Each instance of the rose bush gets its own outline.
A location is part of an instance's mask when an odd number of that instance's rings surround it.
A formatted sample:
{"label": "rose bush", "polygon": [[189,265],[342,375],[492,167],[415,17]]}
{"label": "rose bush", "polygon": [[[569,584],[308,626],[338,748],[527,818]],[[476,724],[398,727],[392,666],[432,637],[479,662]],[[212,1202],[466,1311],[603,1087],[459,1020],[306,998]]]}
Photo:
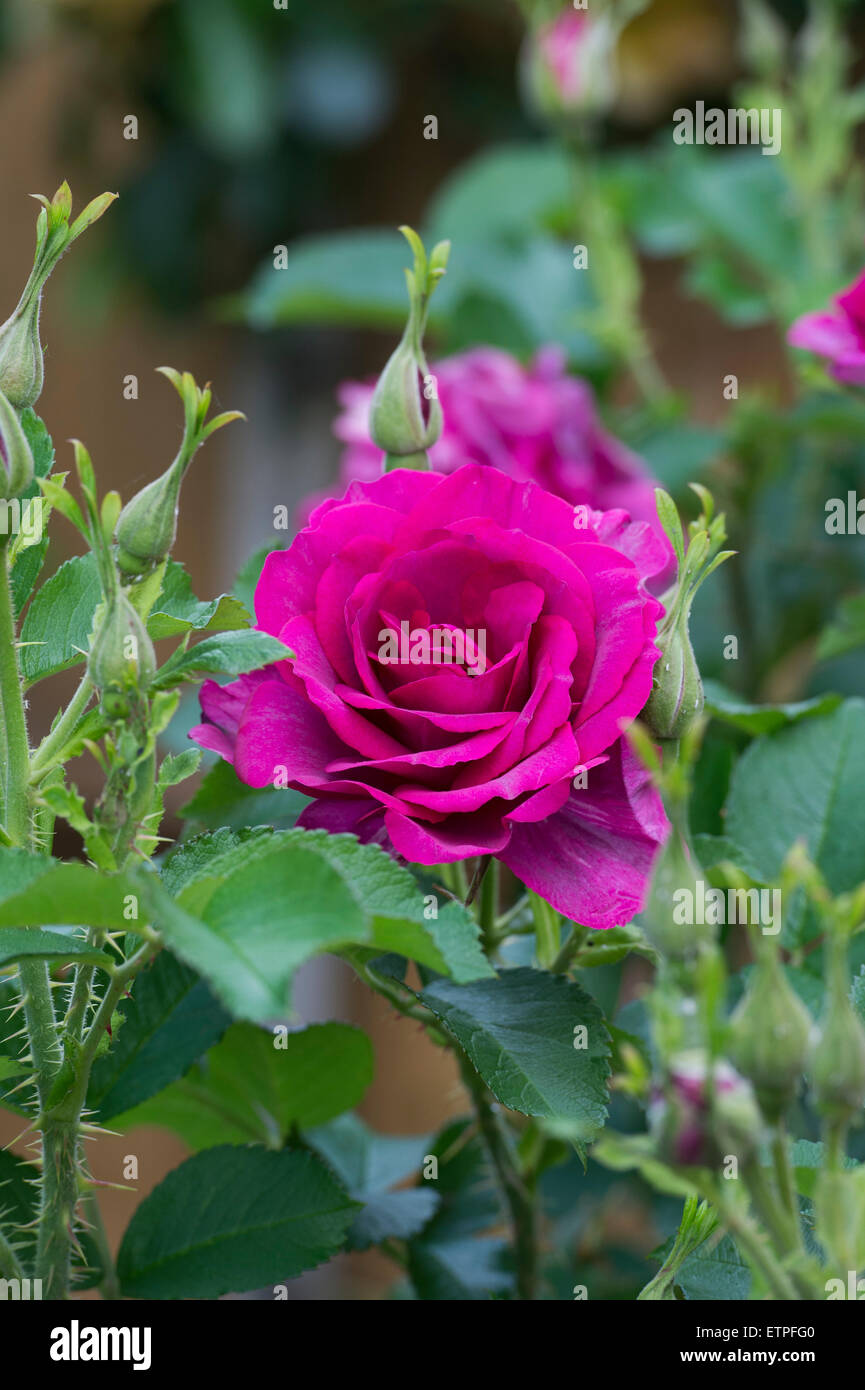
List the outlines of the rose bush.
{"label": "rose bush", "polygon": [[[233,763],[240,779],[257,788],[272,783],[280,766],[286,783],[314,798],[300,823],[378,841],[409,861],[430,865],[492,853],[567,916],[601,929],[629,921],[642,902],[650,868],[667,830],[661,802],[621,735],[622,723],[638,715],[651,692],[659,605],[644,584],[666,564],[666,550],[646,523],[632,523],[622,510],[587,513],[588,525],[577,530],[572,507],[541,488],[476,464],[446,475],[398,470],[371,482],[353,482],[344,498],[323,503],[287,551],[269,555],[256,591],[257,625],[292,648],[294,658],[221,687],[207,682],[201,696],[205,721],[191,736]],[[385,665],[378,656],[380,631],[407,621],[416,629],[440,625],[486,632],[487,669],[474,677],[455,665]],[[585,788],[571,787],[580,767],[590,769]]]}

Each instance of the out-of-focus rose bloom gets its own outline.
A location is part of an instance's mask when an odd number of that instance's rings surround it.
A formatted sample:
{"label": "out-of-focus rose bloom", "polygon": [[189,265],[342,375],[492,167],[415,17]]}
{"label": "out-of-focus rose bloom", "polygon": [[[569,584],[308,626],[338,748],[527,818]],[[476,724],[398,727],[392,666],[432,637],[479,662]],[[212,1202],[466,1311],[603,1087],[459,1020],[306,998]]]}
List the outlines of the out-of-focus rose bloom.
{"label": "out-of-focus rose bloom", "polygon": [[[444,416],[442,438],[428,450],[432,469],[447,475],[468,461],[491,466],[522,482],[532,481],[574,506],[626,511],[633,520],[648,522],[672,561],[672,552],[657,517],[653,480],[639,458],[602,427],[590,386],[566,372],[564,354],[556,347],[542,349],[528,368],[504,351],[482,347],[445,359],[432,367]],[[340,469],[341,490],[353,480],[371,481],[380,475],[382,455],[369,438],[368,415],[374,386],[351,381],[340,388],[339,397],[343,409],[333,428],[346,447]],[[304,521],[320,498],[313,497],[301,512]]]}
{"label": "out-of-focus rose bloom", "polygon": [[606,15],[590,17],[586,11],[578,11],[568,7],[552,21],[542,24],[527,34],[520,61],[520,80],[528,106],[541,118],[555,122],[605,111],[612,103],[616,90],[614,53],[620,27]]}
{"label": "out-of-focus rose bloom", "polygon": [[809,350],[827,359],[829,373],[837,380],[848,384],[865,385],[865,269],[858,279],[836,298],[831,308],[806,314],[795,320],[788,333],[788,341],[791,345]]}
{"label": "out-of-focus rose bloom", "polygon": [[708,1062],[704,1053],[697,1049],[681,1053],[671,1060],[664,1084],[656,1088],[649,1110],[649,1122],[658,1144],[660,1156],[669,1162],[684,1166],[715,1166],[730,1154],[743,1158],[752,1152],[760,1137],[761,1121],[750,1083],[722,1058],[715,1065],[710,1079]]}

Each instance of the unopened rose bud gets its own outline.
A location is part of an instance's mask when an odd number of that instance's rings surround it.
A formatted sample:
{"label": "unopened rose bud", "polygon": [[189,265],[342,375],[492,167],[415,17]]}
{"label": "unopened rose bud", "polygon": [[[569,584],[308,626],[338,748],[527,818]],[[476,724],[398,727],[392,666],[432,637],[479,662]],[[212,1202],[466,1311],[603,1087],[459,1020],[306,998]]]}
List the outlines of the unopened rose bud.
{"label": "unopened rose bud", "polygon": [[776,956],[758,962],[746,993],[731,1018],[730,1054],[739,1071],[752,1082],[762,1111],[768,1121],[776,1123],[795,1097],[797,1086],[805,1066],[813,1027],[811,1016],[788,982]]}
{"label": "unopened rose bud", "polygon": [[423,337],[430,296],[445,270],[449,251],[449,242],[438,243],[428,260],[421,241],[410,228],[401,228],[415,254],[414,271],[406,272],[410,301],[410,313],[401,341],[386,364],[378,380],[370,407],[369,427],[372,440],[386,455],[386,469],[397,468],[425,469],[429,467],[426,451],[439,439],[443,423],[443,416],[437,393],[426,388],[431,374],[423,349]]}
{"label": "unopened rose bud", "polygon": [[656,1089],[649,1113],[650,1126],[655,1137],[659,1155],[666,1161],[681,1166],[717,1167],[730,1154],[742,1161],[753,1153],[761,1138],[761,1120],[750,1084],[723,1060],[716,1062],[710,1078],[706,1055],[697,1049],[679,1054],[672,1059],[663,1082]]}
{"label": "unopened rose bud", "polygon": [[661,740],[678,740],[688,732],[702,713],[704,705],[703,685],[689,636],[689,621],[692,602],[700,586],[733,552],[720,550],[725,534],[723,513],[714,518],[712,497],[704,487],[692,484],[704,506],[700,519],[691,525],[691,539],[686,552],[682,525],[675,503],[663,489],[655,488],[658,516],[679,561],[676,583],[665,597],[666,613],[655,641],[661,654],[653,673],[653,689],[641,717],[650,732]]}
{"label": "unopened rose bud", "polygon": [[831,999],[814,1049],[810,1067],[813,1093],[817,1109],[831,1120],[846,1123],[860,1119],[865,1096],[865,1030],[846,995]]}
{"label": "unopened rose bud", "polygon": [[615,100],[618,88],[615,52],[621,26],[608,15],[594,14],[567,8],[550,22],[538,24],[527,36],[520,59],[520,80],[528,107],[545,121],[566,126],[578,118],[607,112]]}
{"label": "unopened rose bud", "polygon": [[70,226],[69,221],[72,203],[69,187],[64,182],[50,201],[39,195],[42,206],[37,222],[37,244],[33,267],[18,305],[0,329],[0,387],[13,407],[19,411],[34,404],[41,392],[44,378],[43,357],[39,334],[39,321],[43,289],[56,264],[75,239],[105,211],[116,195],[106,193],[93,200]]}
{"label": "unopened rose bud", "polygon": [[103,613],[88,656],[87,668],[89,677],[100,693],[102,711],[112,721],[126,719],[148,688],[156,669],[156,659],[153,645],[142,620],[122,590],[118,587],[108,596]]}
{"label": "unopened rose bud", "polygon": [[657,642],[661,654],[653,673],[653,690],[641,717],[651,732],[659,739],[674,740],[683,737],[703,711],[704,705],[703,685],[689,635],[689,613],[684,610],[671,628],[660,635]]}
{"label": "unopened rose bud", "polygon": [[674,826],[667,842],[656,861],[647,901],[640,920],[648,940],[668,961],[685,961],[694,958],[700,950],[714,941],[718,928],[705,920],[706,914],[695,911],[700,892],[696,865],[678,827]]}
{"label": "unopened rose bud", "polygon": [[180,373],[171,368],[160,368],[161,373],[172,382],[184,405],[184,436],[176,458],[164,474],[143,488],[121,511],[116,526],[117,564],[123,574],[130,577],[145,574],[159,565],[170,553],[176,538],[180,491],[183,479],[198,449],[213,432],[234,420],[244,418],[240,412],[225,412],[208,422],[206,418],[212,396],[209,388],[200,389],[189,372]]}
{"label": "unopened rose bud", "polygon": [[17,413],[5,395],[0,390],[0,497],[7,500],[18,497],[31,483],[34,473],[34,462],[31,450]]}

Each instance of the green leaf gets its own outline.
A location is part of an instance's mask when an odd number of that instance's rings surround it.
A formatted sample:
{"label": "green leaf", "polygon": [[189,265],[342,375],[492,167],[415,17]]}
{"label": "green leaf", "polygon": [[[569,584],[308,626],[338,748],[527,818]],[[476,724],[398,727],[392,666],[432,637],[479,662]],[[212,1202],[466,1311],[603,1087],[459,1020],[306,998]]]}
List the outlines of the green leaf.
{"label": "green leaf", "polygon": [[672,498],[664,489],[655,487],[654,492],[658,517],[672,546],[680,566],[684,564],[685,552],[683,529],[677,508]]}
{"label": "green leaf", "polygon": [[26,684],[30,685],[48,676],[82,663],[88,650],[95,611],[102,598],[100,581],[93,554],[69,559],[46,581],[34,596],[25,617],[20,633],[22,674]]}
{"label": "green leaf", "polygon": [[[42,420],[29,407],[21,413],[20,421],[34,460],[34,480],[21,496],[22,506],[25,501],[38,497],[40,489],[35,479],[47,477],[52,470],[54,459],[53,442]],[[11,586],[15,615],[20,613],[31,594],[45,559],[49,542],[48,536],[44,535],[41,540],[20,550],[15,556],[11,571]]]}
{"label": "green leaf", "polygon": [[236,676],[293,656],[292,651],[277,639],[257,630],[249,629],[224,633],[205,639],[188,649],[176,651],[155,675],[153,688],[168,688],[192,679],[201,679],[208,675]]}
{"label": "green leaf", "polygon": [[209,1052],[205,1061],[159,1095],[123,1118],[124,1127],[150,1123],[174,1130],[194,1150],[224,1143],[256,1142],[270,1148],[281,1148],[295,1126],[303,1128],[322,1124],[359,1103],[373,1078],[373,1048],[367,1036],[359,1029],[340,1023],[316,1024],[294,1033],[277,1033],[245,1023],[232,1026],[220,1043]]}
{"label": "green leaf", "polygon": [[437,1209],[440,1200],[433,1181],[395,1191],[388,1190],[419,1171],[429,1150],[430,1136],[403,1137],[375,1134],[358,1116],[346,1114],[325,1126],[308,1131],[304,1138],[325,1159],[352,1198],[364,1204],[347,1235],[348,1249],[363,1250],[386,1239],[406,1239],[418,1233]]}
{"label": "green leaf", "polygon": [[[413,875],[377,846],[361,844],[354,836],[330,834],[324,831],[294,831],[295,836],[303,835],[306,842],[313,842],[355,887],[372,919],[370,944],[382,952],[399,954],[463,982],[486,977],[495,979],[495,974],[480,946],[480,934],[475,918],[462,904],[447,899],[444,904],[429,904]],[[428,917],[425,913],[435,911],[437,915]]]}
{"label": "green leaf", "polygon": [[127,896],[135,891],[131,878],[120,875],[106,875],[79,863],[54,860],[19,849],[2,847],[0,851],[0,928],[29,926],[56,925],[60,916],[64,925],[84,925],[135,930],[135,920],[127,920],[124,914]]}
{"label": "green leaf", "polygon": [[[167,896],[151,874],[141,882],[150,917],[159,924],[171,949],[206,978],[234,1016],[260,1022],[284,1013],[292,974],[302,962],[318,952],[365,937],[369,921],[353,889],[310,843],[286,844],[283,835],[261,835],[244,838],[220,855],[221,839],[208,846],[206,836],[195,842],[194,852],[198,857],[177,903]],[[166,882],[176,892],[182,879],[175,865],[177,854],[166,865]]]}
{"label": "green leaf", "polygon": [[841,696],[829,693],[805,701],[775,705],[755,705],[743,700],[735,694],[727,690],[717,681],[706,679],[704,683],[707,710],[716,718],[753,736],[771,733],[787,725],[796,724],[801,720],[830,713],[841,703]]}
{"label": "green leaf", "polygon": [[225,631],[247,628],[251,621],[249,613],[237,599],[229,595],[222,595],[212,601],[202,601],[196,598],[192,591],[190,578],[181,564],[170,559],[163,580],[162,589],[147,623],[148,633],[155,639],[178,635],[191,630]]}
{"label": "green leaf", "polygon": [[302,810],[309,802],[309,798],[289,788],[253,788],[241,781],[230,763],[220,759],[205,775],[192,799],[180,809],[180,814],[186,819],[205,829],[215,830],[221,826],[236,830],[246,826],[268,825],[276,829],[293,827]]}
{"label": "green leaf", "polygon": [[257,328],[299,323],[401,327],[407,309],[403,271],[406,254],[404,245],[395,231],[376,229],[333,233],[296,241],[288,249],[285,265],[276,270],[272,261],[258,272],[242,305],[248,322]]}
{"label": "green leaf", "polygon": [[131,994],[118,1005],[125,1022],[115,1035],[109,1053],[94,1063],[89,1084],[87,1104],[101,1122],[125,1112],[169,1086],[212,1046],[230,1025],[231,1018],[197,974],[163,950],[153,964],[136,976]]}
{"label": "green leaf", "polygon": [[815,658],[819,661],[827,661],[844,655],[865,645],[865,595],[860,594],[852,596],[841,601],[832,623],[820,634]]}
{"label": "green leaf", "polygon": [[113,965],[114,958],[80,938],[55,932],[11,928],[0,933],[0,968],[25,958],[43,958],[57,963],[68,962],[94,965],[107,969]]}
{"label": "green leaf", "polygon": [[604,1124],[607,1108],[607,1081],[609,1074],[609,1039],[601,1011],[593,999],[576,983],[548,973],[523,967],[504,971],[496,980],[483,980],[460,986],[444,980],[433,982],[419,996],[456,1039],[497,1099],[509,1108],[526,1114],[567,1120],[573,1123],[575,1133],[584,1141],[592,1140]]}
{"label": "green leaf", "polygon": [[250,1147],[221,1146],[194,1156],[170,1173],[138,1207],[125,1234],[118,1256],[117,1270],[125,1297],[163,1299],[215,1298],[285,1281],[325,1261],[340,1248],[356,1209],[320,1160],[311,1153]]}
{"label": "green leaf", "polygon": [[726,834],[758,868],[760,881],[770,884],[777,878],[786,855],[795,841],[801,839],[834,894],[849,891],[865,879],[865,803],[861,794],[865,776],[865,700],[849,699],[828,715],[811,718],[752,743],[739,760],[732,774],[726,817]]}
{"label": "green leaf", "polygon": [[462,163],[437,192],[429,212],[430,237],[449,237],[455,242],[528,239],[542,226],[570,207],[573,194],[573,177],[564,150],[552,143],[506,144],[484,150],[469,161]]}
{"label": "green leaf", "polygon": [[676,1277],[676,1282],[688,1300],[725,1300],[744,1301],[749,1298],[751,1283],[751,1272],[731,1238],[725,1235],[719,1239],[712,1237],[683,1261]]}

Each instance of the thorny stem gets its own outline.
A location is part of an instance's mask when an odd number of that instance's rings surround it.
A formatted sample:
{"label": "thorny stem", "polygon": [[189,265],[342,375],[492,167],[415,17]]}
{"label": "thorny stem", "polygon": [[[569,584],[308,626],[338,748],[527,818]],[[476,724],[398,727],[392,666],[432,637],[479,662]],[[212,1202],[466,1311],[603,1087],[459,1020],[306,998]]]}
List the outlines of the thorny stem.
{"label": "thorny stem", "polygon": [[535,1300],[537,1286],[537,1218],[534,1200],[519,1171],[509,1136],[501,1118],[496,1111],[486,1086],[469,1060],[460,1053],[459,1058],[462,1079],[472,1099],[481,1137],[507,1203],[512,1221],[517,1271],[517,1297],[522,1300]]}
{"label": "thorny stem", "polygon": [[120,1284],[116,1272],[114,1259],[111,1251],[95,1191],[91,1188],[86,1194],[83,1200],[83,1215],[89,1225],[94,1242],[99,1253],[103,1277],[99,1286],[104,1300],[118,1300],[122,1297]]}

